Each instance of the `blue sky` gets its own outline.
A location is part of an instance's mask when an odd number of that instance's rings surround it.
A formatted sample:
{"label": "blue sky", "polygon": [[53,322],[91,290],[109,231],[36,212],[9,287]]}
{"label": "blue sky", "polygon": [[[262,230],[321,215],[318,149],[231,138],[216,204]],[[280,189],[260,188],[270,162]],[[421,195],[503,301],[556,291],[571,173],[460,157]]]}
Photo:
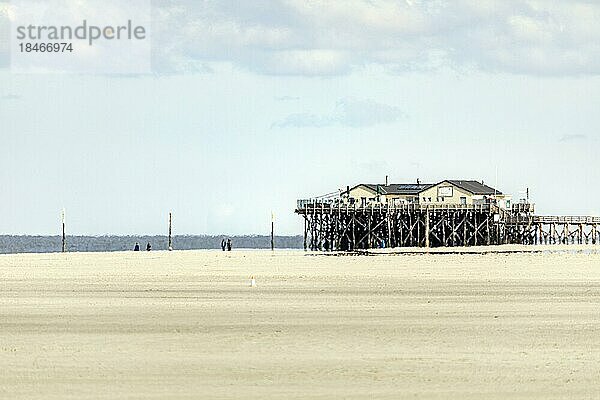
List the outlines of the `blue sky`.
{"label": "blue sky", "polygon": [[0,81],[0,233],[56,234],[61,208],[67,209],[71,234],[165,233],[167,211],[174,210],[176,233],[268,233],[271,211],[275,210],[278,234],[300,234],[303,224],[293,213],[296,198],[321,194],[361,182],[383,182],[387,174],[394,183],[420,179],[431,183],[445,178],[485,180],[516,196],[529,187],[540,214],[600,214],[600,163],[598,159],[600,116],[600,4],[580,1],[370,1],[308,2],[300,1],[240,2],[154,1],[152,24],[153,73],[138,75],[11,74],[9,67],[9,14],[4,2],[0,6]]}

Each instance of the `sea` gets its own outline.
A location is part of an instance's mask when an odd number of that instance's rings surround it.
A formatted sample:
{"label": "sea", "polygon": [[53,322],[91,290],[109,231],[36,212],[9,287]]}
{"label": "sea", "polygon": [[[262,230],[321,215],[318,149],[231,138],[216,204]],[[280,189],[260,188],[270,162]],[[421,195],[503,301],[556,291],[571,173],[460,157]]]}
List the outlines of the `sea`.
{"label": "sea", "polygon": [[[136,242],[140,244],[140,249],[145,250],[147,242],[151,244],[153,250],[168,250],[168,236],[139,235],[119,236],[107,235],[105,236],[66,236],[66,246],[68,252],[108,252],[133,250]],[[219,249],[223,238],[231,240],[233,248],[254,249],[271,249],[271,237],[260,235],[229,236],[225,235],[182,235],[173,237],[173,250],[182,250]],[[39,253],[62,252],[62,240],[60,236],[42,236],[24,235],[20,236],[0,235],[0,254]],[[275,236],[274,241],[276,249],[303,249],[303,236]]]}

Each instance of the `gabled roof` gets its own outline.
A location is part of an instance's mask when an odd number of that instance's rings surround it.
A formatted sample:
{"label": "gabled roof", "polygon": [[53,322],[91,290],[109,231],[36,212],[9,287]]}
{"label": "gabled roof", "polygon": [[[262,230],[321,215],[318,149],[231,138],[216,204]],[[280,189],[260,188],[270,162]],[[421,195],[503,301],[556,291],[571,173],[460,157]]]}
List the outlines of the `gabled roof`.
{"label": "gabled roof", "polygon": [[431,188],[434,184],[392,184],[388,185],[378,184],[360,184],[354,187],[355,188],[361,186],[365,187],[369,190],[375,194],[378,193],[382,195],[416,195],[425,190]]}
{"label": "gabled roof", "polygon": [[416,195],[430,188],[447,182],[465,191],[475,195],[502,195],[502,192],[475,180],[445,180],[436,184],[391,184],[387,185],[381,184],[360,184],[353,187],[352,189],[362,186],[374,194],[389,195]]}
{"label": "gabled roof", "polygon": [[472,180],[447,180],[439,183],[447,182],[470,193],[477,195],[501,195],[502,193],[498,190],[495,189],[480,182]]}

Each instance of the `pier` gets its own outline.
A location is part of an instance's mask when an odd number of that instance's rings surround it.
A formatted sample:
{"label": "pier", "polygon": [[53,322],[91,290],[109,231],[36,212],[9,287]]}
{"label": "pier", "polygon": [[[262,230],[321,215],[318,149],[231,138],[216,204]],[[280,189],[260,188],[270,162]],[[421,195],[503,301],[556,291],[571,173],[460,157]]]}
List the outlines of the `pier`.
{"label": "pier", "polygon": [[600,244],[600,217],[578,216],[534,216],[534,205],[518,203],[505,210],[493,204],[405,204],[375,203],[357,204],[339,199],[317,199],[299,200],[295,212],[304,219],[304,249],[319,251],[348,251],[360,249],[406,247],[446,247],[514,244]]}

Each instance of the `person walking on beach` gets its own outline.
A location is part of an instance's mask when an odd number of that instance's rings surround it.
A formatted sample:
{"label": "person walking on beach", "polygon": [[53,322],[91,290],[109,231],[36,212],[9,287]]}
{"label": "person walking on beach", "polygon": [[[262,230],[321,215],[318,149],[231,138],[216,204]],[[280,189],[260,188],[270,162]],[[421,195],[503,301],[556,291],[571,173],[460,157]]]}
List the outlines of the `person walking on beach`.
{"label": "person walking on beach", "polygon": [[227,243],[224,237],[221,242],[221,245],[222,251],[225,251],[227,246]]}
{"label": "person walking on beach", "polygon": [[134,247],[134,251],[137,252],[141,251],[140,250],[140,246],[138,242],[136,242]]}
{"label": "person walking on beach", "polygon": [[152,247],[150,243],[151,242],[148,242],[146,247],[146,251],[149,251],[147,252],[151,251]]}
{"label": "person walking on beach", "polygon": [[228,238],[227,241],[227,251],[231,251],[232,249],[232,244],[231,239]]}

